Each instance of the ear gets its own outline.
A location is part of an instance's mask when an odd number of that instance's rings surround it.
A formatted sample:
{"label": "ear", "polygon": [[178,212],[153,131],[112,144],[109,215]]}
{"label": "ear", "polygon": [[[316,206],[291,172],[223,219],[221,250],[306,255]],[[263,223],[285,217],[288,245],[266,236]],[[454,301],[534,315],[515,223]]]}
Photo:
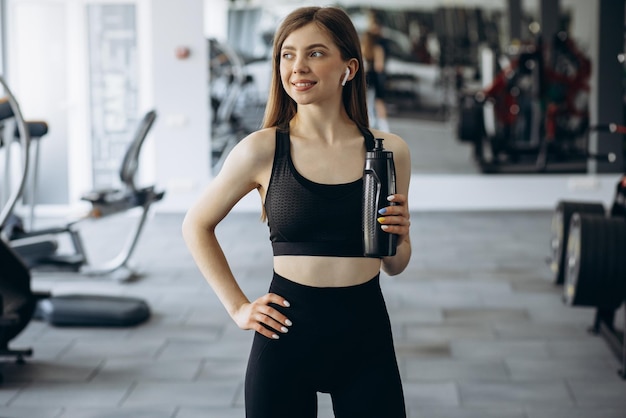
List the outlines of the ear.
{"label": "ear", "polygon": [[352,58],[347,61],[346,64],[347,65],[346,72],[341,85],[344,86],[347,81],[352,79],[358,71],[359,69],[359,63],[357,59],[356,58]]}

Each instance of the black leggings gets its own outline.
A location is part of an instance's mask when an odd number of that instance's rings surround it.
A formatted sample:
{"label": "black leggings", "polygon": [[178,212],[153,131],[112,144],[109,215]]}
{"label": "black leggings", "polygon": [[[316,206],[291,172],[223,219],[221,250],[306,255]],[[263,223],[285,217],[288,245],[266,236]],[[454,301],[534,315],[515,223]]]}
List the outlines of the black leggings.
{"label": "black leggings", "polygon": [[312,287],[293,282],[275,273],[269,291],[284,297],[292,305],[288,308],[272,305],[294,322],[287,334],[277,332],[281,339],[273,340],[255,333],[247,370],[245,385],[246,418],[312,418],[317,416],[317,392],[330,393],[336,418],[406,418],[403,392],[393,344],[389,318],[380,288],[378,275],[364,284],[346,287]]}

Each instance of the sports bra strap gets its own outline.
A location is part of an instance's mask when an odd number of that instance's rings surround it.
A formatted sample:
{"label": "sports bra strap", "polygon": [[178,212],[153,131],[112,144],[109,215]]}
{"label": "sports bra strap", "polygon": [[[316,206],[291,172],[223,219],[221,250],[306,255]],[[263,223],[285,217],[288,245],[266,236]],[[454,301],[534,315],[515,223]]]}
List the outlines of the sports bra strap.
{"label": "sports bra strap", "polygon": [[275,158],[280,158],[289,153],[290,147],[290,139],[289,132],[288,128],[277,127],[276,132],[276,145]]}

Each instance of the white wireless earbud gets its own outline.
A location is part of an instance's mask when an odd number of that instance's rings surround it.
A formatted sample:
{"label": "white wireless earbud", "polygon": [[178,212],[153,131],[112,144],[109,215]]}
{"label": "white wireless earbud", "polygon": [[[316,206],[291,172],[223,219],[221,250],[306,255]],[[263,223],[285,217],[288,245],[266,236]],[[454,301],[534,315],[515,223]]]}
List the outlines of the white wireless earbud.
{"label": "white wireless earbud", "polygon": [[346,83],[350,74],[350,69],[348,68],[346,68],[345,75],[341,83],[342,86],[345,86]]}

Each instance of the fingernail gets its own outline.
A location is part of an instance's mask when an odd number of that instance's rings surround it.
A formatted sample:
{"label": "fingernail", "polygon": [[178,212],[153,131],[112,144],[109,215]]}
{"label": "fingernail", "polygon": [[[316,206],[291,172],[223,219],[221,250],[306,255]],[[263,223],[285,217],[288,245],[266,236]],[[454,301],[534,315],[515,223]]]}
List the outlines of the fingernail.
{"label": "fingernail", "polygon": [[381,217],[377,218],[377,220],[379,223],[383,223],[385,220],[385,218],[384,217]]}
{"label": "fingernail", "polygon": [[289,331],[288,328],[287,328],[283,326],[282,328],[281,326],[281,331],[285,333]]}
{"label": "fingernail", "polygon": [[378,211],[379,215],[380,213],[381,215],[386,213],[387,211],[387,209],[386,208],[382,208]]}
{"label": "fingernail", "polygon": [[272,334],[272,338],[275,339],[279,339],[279,336],[276,334]]}
{"label": "fingernail", "polygon": [[389,229],[389,226],[387,225],[381,225],[381,229],[385,231]]}
{"label": "fingernail", "polygon": [[283,302],[284,306],[289,307],[290,307],[290,303],[288,301],[284,300]]}
{"label": "fingernail", "polygon": [[386,197],[388,198],[387,199],[388,201],[392,201],[394,199],[394,195],[390,195]]}
{"label": "fingernail", "polygon": [[287,319],[285,322],[288,326],[292,326],[293,325],[291,321]]}

